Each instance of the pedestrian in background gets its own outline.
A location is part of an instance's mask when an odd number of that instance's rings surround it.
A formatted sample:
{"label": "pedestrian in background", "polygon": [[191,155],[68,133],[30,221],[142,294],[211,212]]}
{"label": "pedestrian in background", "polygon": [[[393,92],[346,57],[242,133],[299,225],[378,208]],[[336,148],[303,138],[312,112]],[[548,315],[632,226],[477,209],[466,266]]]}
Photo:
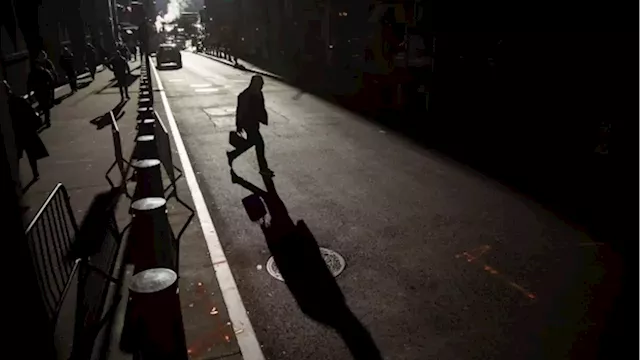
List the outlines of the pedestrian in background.
{"label": "pedestrian in background", "polygon": [[95,77],[97,65],[97,52],[95,48],[91,43],[87,43],[86,46],[86,64],[90,73],[92,80],[95,80]]}
{"label": "pedestrian in background", "polygon": [[43,50],[41,50],[38,55],[36,62],[49,73],[52,80],[52,83],[50,87],[50,93],[49,91],[50,100],[52,107],[55,103],[55,99],[54,90],[55,86],[58,82],[58,76],[57,72],[53,63],[49,58],[47,53]]}
{"label": "pedestrian in background", "polygon": [[112,57],[107,65],[109,69],[113,72],[118,84],[122,101],[126,99],[130,99],[128,92],[128,77],[131,73],[128,63],[123,54],[117,51]]}
{"label": "pedestrian in background", "polygon": [[26,152],[27,156],[32,172],[34,180],[39,179],[39,173],[37,165],[37,160],[50,156],[44,144],[38,135],[38,130],[41,124],[41,120],[27,100],[13,92],[9,84],[5,81],[2,81],[5,87],[8,95],[8,106],[12,121],[12,125],[15,138],[15,142],[18,158],[22,158],[23,151]]}
{"label": "pedestrian in background", "polygon": [[259,129],[261,123],[268,126],[268,119],[262,92],[264,81],[262,77],[258,75],[254,75],[251,79],[250,85],[238,96],[236,119],[237,133],[246,132],[246,141],[238,145],[235,150],[227,152],[228,162],[230,166],[235,159],[252,147],[255,146],[260,172],[263,176],[273,176],[273,171],[269,169],[265,156],[265,144]]}
{"label": "pedestrian in background", "polygon": [[45,69],[50,72],[54,82],[54,84],[57,83],[57,72],[53,63],[48,56],[48,54],[43,50],[42,49],[39,53],[36,61]]}
{"label": "pedestrian in background", "polygon": [[33,91],[34,96],[38,104],[39,109],[43,114],[45,122],[45,126],[49,127],[51,126],[50,117],[50,110],[53,105],[53,100],[54,82],[53,77],[49,71],[44,66],[42,62],[36,62],[33,63],[31,71],[28,78],[28,88],[29,92]]}
{"label": "pedestrian in background", "polygon": [[77,90],[77,78],[74,66],[74,57],[72,53],[66,45],[63,49],[60,59],[60,65],[64,72],[66,73],[72,93],[75,93]]}
{"label": "pedestrian in background", "polygon": [[130,41],[129,46],[129,51],[133,59],[133,61],[136,61],[137,59],[137,47],[135,43],[135,41]]}

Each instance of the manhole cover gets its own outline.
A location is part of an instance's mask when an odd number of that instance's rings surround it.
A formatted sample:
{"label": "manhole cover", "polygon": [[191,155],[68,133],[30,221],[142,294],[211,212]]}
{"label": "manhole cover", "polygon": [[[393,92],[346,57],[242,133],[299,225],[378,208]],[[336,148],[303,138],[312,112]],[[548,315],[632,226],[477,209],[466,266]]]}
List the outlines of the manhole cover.
{"label": "manhole cover", "polygon": [[[328,268],[335,278],[339,275],[344,271],[346,264],[345,259],[341,255],[334,251],[326,248],[321,247],[320,251]],[[281,281],[284,281],[272,255],[268,260],[266,266],[267,272],[273,277]]]}

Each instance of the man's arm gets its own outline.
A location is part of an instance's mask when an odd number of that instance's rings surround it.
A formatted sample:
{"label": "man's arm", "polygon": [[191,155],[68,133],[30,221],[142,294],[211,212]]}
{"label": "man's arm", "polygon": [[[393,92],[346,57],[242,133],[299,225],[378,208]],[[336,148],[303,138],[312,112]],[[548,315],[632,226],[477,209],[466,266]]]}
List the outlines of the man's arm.
{"label": "man's arm", "polygon": [[236,127],[238,132],[242,131],[243,129],[245,107],[244,102],[244,98],[241,93],[238,97],[236,112]]}
{"label": "man's arm", "polygon": [[265,104],[264,97],[262,93],[260,93],[260,113],[261,119],[264,121],[260,121],[265,125],[268,125],[268,117]]}

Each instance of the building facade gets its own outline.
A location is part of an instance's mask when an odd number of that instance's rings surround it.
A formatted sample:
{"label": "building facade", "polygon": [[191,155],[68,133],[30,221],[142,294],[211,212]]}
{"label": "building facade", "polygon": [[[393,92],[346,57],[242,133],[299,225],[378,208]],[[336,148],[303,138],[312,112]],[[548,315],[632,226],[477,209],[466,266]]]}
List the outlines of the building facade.
{"label": "building facade", "polygon": [[57,66],[62,47],[67,45],[74,52],[77,70],[84,69],[85,44],[89,41],[109,52],[113,50],[114,32],[117,28],[116,0],[66,0],[62,1],[52,0],[5,0],[0,2],[0,60],[3,65],[4,76],[18,93],[26,93],[26,81],[30,66],[30,60],[41,50],[46,51],[56,67]]}

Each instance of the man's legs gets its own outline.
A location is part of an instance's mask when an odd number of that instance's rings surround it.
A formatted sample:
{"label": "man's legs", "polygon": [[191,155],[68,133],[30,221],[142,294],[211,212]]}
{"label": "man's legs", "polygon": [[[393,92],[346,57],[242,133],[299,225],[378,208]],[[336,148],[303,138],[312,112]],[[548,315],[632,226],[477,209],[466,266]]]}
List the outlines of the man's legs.
{"label": "man's legs", "polygon": [[44,106],[46,107],[42,107],[42,112],[44,116],[44,118],[45,126],[49,127],[51,126],[50,111],[50,107],[48,106]]}
{"label": "man's legs", "polygon": [[266,175],[273,176],[273,171],[269,169],[265,155],[265,146],[263,138],[260,132],[256,129],[255,131],[247,132],[247,137],[249,142],[255,146],[257,159],[259,167],[259,170],[262,175]]}
{"label": "man's legs", "polygon": [[78,91],[77,90],[77,78],[75,72],[76,71],[69,71],[67,74],[67,76],[69,80],[69,84],[72,92]]}
{"label": "man's legs", "polygon": [[129,99],[128,89],[126,80],[126,76],[119,75],[117,78],[118,84],[120,90],[120,94],[122,99],[126,98]]}

